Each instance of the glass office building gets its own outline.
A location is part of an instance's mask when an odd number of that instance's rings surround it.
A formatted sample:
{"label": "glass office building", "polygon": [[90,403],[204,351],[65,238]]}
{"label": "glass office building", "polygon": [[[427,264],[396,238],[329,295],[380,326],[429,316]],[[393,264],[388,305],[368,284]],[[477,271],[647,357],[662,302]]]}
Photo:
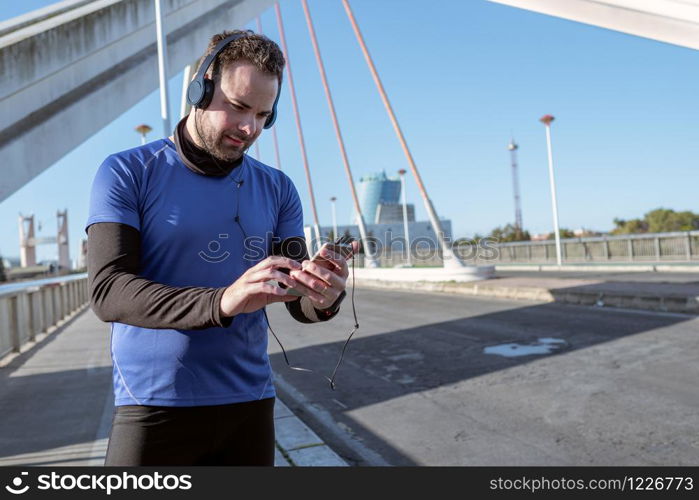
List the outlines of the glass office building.
{"label": "glass office building", "polygon": [[[378,223],[377,217],[380,211],[379,205],[396,205],[400,204],[401,183],[399,177],[391,178],[387,178],[385,170],[381,173],[362,177],[358,187],[358,195],[360,207],[366,224],[371,224]],[[357,223],[357,215],[355,212],[352,218],[353,222]],[[402,214],[398,220],[402,220]]]}

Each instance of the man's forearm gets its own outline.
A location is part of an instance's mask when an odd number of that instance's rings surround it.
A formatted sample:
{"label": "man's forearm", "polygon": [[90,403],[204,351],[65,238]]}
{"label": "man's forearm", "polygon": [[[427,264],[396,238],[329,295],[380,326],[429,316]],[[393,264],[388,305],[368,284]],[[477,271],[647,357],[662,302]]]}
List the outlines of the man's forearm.
{"label": "man's forearm", "polygon": [[118,322],[146,328],[195,330],[230,325],[232,318],[223,318],[220,313],[220,302],[225,288],[187,287],[174,287],[155,282],[139,276],[140,235],[136,229],[124,224],[112,223],[98,223],[90,226],[88,230],[88,279],[90,287],[92,308],[100,319],[107,322]]}

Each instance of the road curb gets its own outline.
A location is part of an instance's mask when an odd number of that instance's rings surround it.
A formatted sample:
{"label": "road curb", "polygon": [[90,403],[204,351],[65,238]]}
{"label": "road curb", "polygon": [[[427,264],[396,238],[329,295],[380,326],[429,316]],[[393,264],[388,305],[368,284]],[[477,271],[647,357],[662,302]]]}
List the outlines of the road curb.
{"label": "road curb", "polygon": [[633,309],[690,314],[695,315],[699,314],[699,297],[691,295],[670,295],[617,293],[593,289],[585,290],[554,289],[543,287],[519,286],[496,286],[487,281],[462,283],[450,282],[405,282],[363,279],[356,279],[356,286],[361,288],[385,289],[418,292],[434,292],[460,295],[490,297],[541,302],[556,302],[569,304]]}

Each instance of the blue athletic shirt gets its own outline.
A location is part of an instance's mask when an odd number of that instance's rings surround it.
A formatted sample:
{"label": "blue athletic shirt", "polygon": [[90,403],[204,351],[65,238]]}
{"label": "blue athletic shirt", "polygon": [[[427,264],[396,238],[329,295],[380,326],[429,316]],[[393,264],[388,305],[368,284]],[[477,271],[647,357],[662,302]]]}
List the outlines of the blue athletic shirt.
{"label": "blue athletic shirt", "polygon": [[[99,168],[93,182],[88,218],[85,228],[95,223],[108,222],[127,224],[137,229],[141,237],[140,276],[159,283],[177,287],[198,286],[219,288],[230,285],[249,268],[268,256],[273,242],[292,237],[303,237],[303,214],[298,192],[287,175],[246,155],[241,165],[224,177],[206,176],[191,172],[180,159],[171,140],[164,139],[109,156]],[[196,330],[150,329],[116,322],[112,323],[111,349],[115,398],[115,405],[194,406],[225,404],[267,398],[275,395],[267,348],[267,331],[263,310],[236,316],[229,327]],[[237,213],[241,227],[234,221]],[[244,237],[249,240],[244,251]]]}

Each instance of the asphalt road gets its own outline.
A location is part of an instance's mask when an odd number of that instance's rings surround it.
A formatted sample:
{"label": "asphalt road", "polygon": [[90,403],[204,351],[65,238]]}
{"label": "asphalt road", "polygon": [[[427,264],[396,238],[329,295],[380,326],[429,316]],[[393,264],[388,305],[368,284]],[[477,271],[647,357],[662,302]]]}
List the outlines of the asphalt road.
{"label": "asphalt road", "polygon": [[[270,323],[286,349],[291,364],[320,372],[314,373],[290,370],[272,336],[269,347],[280,397],[350,463],[361,465],[690,465],[699,464],[699,318],[689,316],[457,296],[357,289],[356,304],[360,327],[350,343],[333,392],[320,374],[331,374],[353,322],[349,295],[339,316],[328,324],[304,325],[293,321],[280,304],[270,307]],[[554,352],[513,357],[486,353],[485,348],[511,343],[506,353],[525,352],[528,347]]]}

